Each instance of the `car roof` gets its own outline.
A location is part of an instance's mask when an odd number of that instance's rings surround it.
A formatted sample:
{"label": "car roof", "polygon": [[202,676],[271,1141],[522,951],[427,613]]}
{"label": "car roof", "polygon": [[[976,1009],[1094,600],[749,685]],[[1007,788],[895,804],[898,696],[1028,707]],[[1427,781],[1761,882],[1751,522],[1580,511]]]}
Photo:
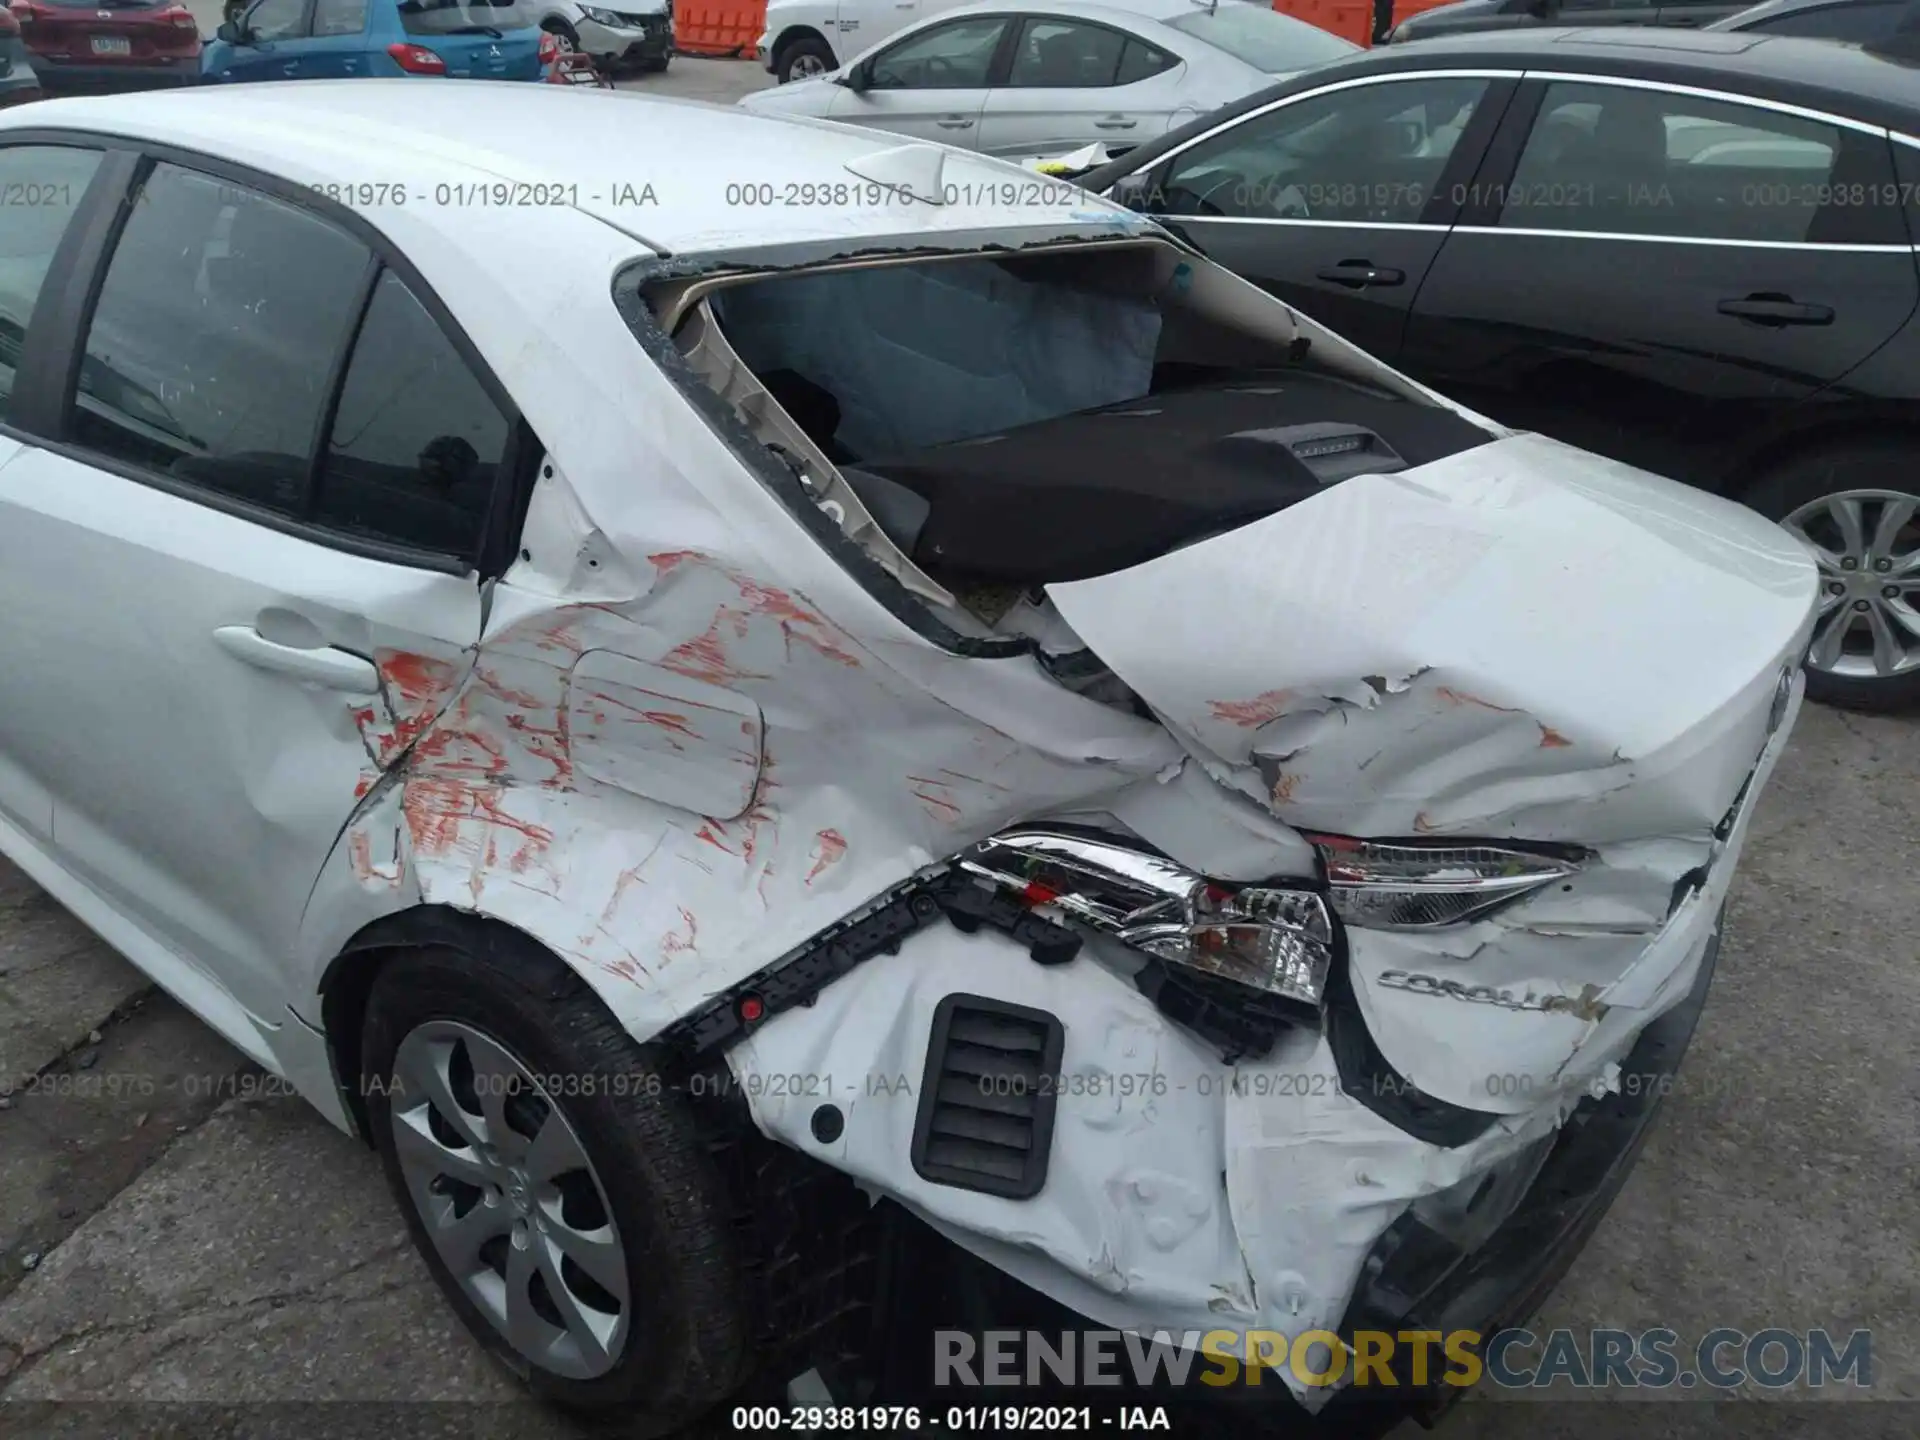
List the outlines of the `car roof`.
{"label": "car roof", "polygon": [[[547,202],[516,188],[517,205],[548,203],[565,186],[572,205],[662,253],[707,252],[908,233],[933,237],[948,232],[1064,226],[1108,232],[1140,223],[1130,212],[1064,185],[1041,193],[1029,184],[1008,204],[1008,182],[1035,178],[1009,162],[832,122],[756,115],[738,107],[537,83],[424,83],[417,80],[358,79],[200,87],[182,91],[55,99],[0,112],[0,131],[78,130],[183,148],[311,185],[405,184],[413,210],[434,201],[436,187],[501,181],[546,189]],[[846,165],[907,144],[944,151],[943,181],[956,203],[867,205],[821,188],[864,184]],[[443,230],[456,237],[487,228],[486,199],[450,192]]]}
{"label": "car roof", "polygon": [[1432,70],[1541,71],[1650,79],[1728,91],[1827,112],[1920,137],[1920,67],[1915,61],[1840,42],[1773,35],[1645,26],[1513,29],[1438,36],[1403,45],[1384,46],[1292,76],[1203,116],[1079,178],[1094,189],[1146,166],[1159,155],[1218,125],[1292,94],[1351,79]]}

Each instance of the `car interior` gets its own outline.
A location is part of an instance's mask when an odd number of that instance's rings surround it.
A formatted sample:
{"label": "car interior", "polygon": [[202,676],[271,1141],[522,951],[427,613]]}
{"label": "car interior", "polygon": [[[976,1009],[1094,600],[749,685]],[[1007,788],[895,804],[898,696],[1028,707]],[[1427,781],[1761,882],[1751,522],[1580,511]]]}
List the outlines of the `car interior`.
{"label": "car interior", "polygon": [[1085,254],[1031,255],[833,268],[730,283],[705,297],[675,339],[770,446],[841,479],[898,554],[951,595],[1024,588],[1111,572],[1284,509],[1359,471],[1392,472],[1488,442],[1492,435],[1453,411],[1373,378],[1362,361],[1344,365],[1330,340],[1323,351],[1279,309],[1267,334],[1235,325],[1227,299],[1193,292],[1195,271],[1172,248],[1150,243]]}

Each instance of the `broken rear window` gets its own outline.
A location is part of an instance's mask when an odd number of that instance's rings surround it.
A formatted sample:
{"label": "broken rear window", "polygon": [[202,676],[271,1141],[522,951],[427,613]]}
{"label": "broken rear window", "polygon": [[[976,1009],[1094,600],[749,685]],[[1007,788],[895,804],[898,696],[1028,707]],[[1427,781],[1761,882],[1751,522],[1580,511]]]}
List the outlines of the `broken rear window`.
{"label": "broken rear window", "polygon": [[652,293],[655,311],[695,370],[760,440],[800,474],[806,491],[911,590],[994,624],[1015,598],[1046,584],[1114,571],[1276,512],[1351,474],[1404,468],[1488,441],[1490,434],[1227,272],[1158,239],[1092,242],[945,258],[879,258],[672,282]]}

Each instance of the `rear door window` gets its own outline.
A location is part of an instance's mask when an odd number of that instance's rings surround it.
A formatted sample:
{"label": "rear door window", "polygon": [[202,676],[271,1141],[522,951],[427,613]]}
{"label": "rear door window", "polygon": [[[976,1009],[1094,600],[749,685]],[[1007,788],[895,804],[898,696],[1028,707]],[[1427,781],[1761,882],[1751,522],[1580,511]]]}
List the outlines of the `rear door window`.
{"label": "rear door window", "polygon": [[1179,63],[1176,57],[1134,37],[1128,40],[1120,62],[1115,84],[1126,85],[1163,73]]}
{"label": "rear door window", "polygon": [[56,250],[101,158],[99,151],[74,147],[26,145],[0,149],[0,420],[8,419],[16,373],[32,314]]}
{"label": "rear door window", "polygon": [[1049,17],[1028,18],[1014,52],[1008,86],[1027,88],[1097,88],[1113,86],[1128,37],[1105,27]]}
{"label": "rear door window", "polygon": [[1897,237],[1898,223],[1882,192],[1888,166],[1885,142],[1809,117],[1676,91],[1569,82],[1550,85],[1502,205],[1502,226],[1647,236],[1781,243],[1877,242]]}
{"label": "rear door window", "polygon": [[73,441],[107,458],[285,515],[301,513],[308,469],[336,363],[348,339],[371,258],[365,245],[319,216],[251,189],[168,164],[158,164],[141,186],[109,264],[86,338],[71,423]]}
{"label": "rear door window", "polygon": [[322,465],[313,519],[333,530],[451,554],[475,552],[509,441],[509,422],[435,319],[396,275],[387,271],[378,282],[351,356]]}

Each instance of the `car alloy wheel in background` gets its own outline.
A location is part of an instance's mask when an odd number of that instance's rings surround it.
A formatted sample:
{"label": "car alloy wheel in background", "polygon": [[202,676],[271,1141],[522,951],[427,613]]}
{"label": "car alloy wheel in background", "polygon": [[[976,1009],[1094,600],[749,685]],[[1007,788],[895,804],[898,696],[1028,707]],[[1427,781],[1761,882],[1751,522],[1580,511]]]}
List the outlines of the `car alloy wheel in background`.
{"label": "car alloy wheel in background", "polygon": [[1781,523],[1812,547],[1821,572],[1822,597],[1808,662],[1814,670],[1845,678],[1868,680],[1892,679],[1920,672],[1920,497],[1891,490],[1861,489],[1838,491],[1797,507]]}
{"label": "car alloy wheel in background", "polygon": [[540,1089],[526,1066],[498,1041],[465,1024],[436,1019],[407,1033],[396,1052],[394,1072],[401,1094],[391,1108],[395,1149],[414,1206],[447,1269],[516,1353],[545,1370],[574,1379],[592,1379],[614,1368],[630,1322],[626,1254],[601,1180],[568,1119]]}

